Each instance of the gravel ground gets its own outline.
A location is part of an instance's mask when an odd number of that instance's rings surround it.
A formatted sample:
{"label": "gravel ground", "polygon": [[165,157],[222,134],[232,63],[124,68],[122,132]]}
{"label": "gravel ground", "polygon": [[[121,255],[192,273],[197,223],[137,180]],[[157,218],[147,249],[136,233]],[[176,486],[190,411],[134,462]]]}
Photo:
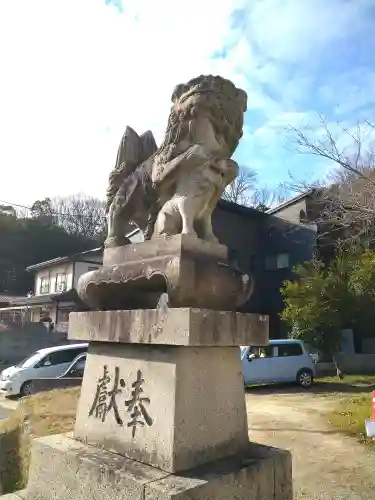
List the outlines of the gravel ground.
{"label": "gravel ground", "polygon": [[375,500],[375,453],[355,439],[347,436],[337,430],[330,428],[324,415],[331,410],[343,395],[338,393],[321,393],[314,389],[307,391],[291,388],[268,387],[252,389],[246,393],[250,436],[253,441],[291,450],[293,460],[294,496],[295,500]]}

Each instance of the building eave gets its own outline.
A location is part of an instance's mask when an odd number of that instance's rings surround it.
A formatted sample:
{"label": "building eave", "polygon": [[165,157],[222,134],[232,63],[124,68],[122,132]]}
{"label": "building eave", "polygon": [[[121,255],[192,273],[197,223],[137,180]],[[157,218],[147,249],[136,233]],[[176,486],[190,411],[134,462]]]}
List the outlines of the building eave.
{"label": "building eave", "polygon": [[296,203],[304,198],[306,198],[312,195],[316,192],[316,189],[311,189],[307,191],[296,196],[277,206],[266,211],[266,214],[272,215],[272,214],[276,213],[281,210]]}
{"label": "building eave", "polygon": [[264,216],[266,213],[253,207],[246,206],[222,199],[220,199],[217,204],[217,207],[225,211],[236,213],[241,215],[256,216]]}
{"label": "building eave", "polygon": [[33,271],[58,264],[69,262],[79,262],[85,260],[88,255],[100,253],[102,251],[102,247],[97,247],[97,248],[78,253],[67,256],[59,257],[46,261],[29,266],[26,269],[27,272]]}
{"label": "building eave", "polygon": [[12,305],[26,306],[31,304],[36,305],[52,304],[57,302],[66,301],[75,301],[79,300],[78,295],[75,289],[71,289],[66,291],[53,294],[35,295],[36,296],[26,297],[24,300],[15,302]]}

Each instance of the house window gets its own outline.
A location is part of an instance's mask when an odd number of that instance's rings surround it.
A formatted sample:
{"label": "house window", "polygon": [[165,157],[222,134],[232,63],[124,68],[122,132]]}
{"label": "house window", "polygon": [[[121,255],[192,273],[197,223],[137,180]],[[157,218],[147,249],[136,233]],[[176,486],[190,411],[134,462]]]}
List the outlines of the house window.
{"label": "house window", "polygon": [[64,273],[58,273],[56,274],[55,287],[55,292],[62,292],[66,290],[66,274]]}
{"label": "house window", "polygon": [[282,269],[289,268],[289,254],[287,253],[281,253],[277,255],[277,269]]}
{"label": "house window", "polygon": [[88,271],[94,271],[100,268],[97,266],[90,266],[92,267],[88,267]]}
{"label": "house window", "polygon": [[274,255],[266,256],[265,262],[265,266],[266,270],[273,270],[289,268],[290,267],[289,260],[289,254],[287,253],[280,253]]}
{"label": "house window", "polygon": [[48,277],[42,277],[40,280],[40,294],[45,294],[49,293],[49,281]]}

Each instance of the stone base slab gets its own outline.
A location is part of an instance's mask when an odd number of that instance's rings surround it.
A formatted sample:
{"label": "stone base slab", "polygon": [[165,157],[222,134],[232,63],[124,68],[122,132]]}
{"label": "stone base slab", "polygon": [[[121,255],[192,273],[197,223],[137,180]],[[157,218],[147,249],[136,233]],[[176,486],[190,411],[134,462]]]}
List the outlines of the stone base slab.
{"label": "stone base slab", "polygon": [[133,310],[74,312],[69,315],[69,338],[77,340],[126,343],[179,345],[190,346],[227,346],[258,345],[262,346],[268,344],[269,326],[268,316],[253,314],[190,308],[176,308],[178,309],[156,310]]}
{"label": "stone base slab", "polygon": [[31,463],[27,493],[27,500],[113,500],[230,500],[292,500],[292,476],[291,457],[289,452],[251,443],[243,453],[196,468],[180,474],[170,474],[110,452],[80,443],[67,435],[56,435],[33,440]]}
{"label": "stone base slab", "polygon": [[74,432],[76,438],[86,443],[101,447],[170,472],[186,470],[207,462],[240,452],[247,446],[248,436],[244,386],[239,347],[195,347],[160,345],[118,344],[92,341],[89,346]]}

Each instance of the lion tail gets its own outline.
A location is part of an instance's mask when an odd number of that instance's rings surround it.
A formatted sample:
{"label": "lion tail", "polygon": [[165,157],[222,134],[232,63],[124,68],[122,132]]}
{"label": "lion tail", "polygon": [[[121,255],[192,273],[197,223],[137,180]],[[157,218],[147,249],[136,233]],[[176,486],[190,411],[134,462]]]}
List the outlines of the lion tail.
{"label": "lion tail", "polygon": [[126,178],[130,176],[140,164],[146,160],[156,152],[157,146],[153,135],[150,130],[139,136],[131,127],[127,126],[120,143],[118,150],[115,166],[109,177],[109,183],[106,194],[106,213],[108,213],[113,200],[118,190]]}

